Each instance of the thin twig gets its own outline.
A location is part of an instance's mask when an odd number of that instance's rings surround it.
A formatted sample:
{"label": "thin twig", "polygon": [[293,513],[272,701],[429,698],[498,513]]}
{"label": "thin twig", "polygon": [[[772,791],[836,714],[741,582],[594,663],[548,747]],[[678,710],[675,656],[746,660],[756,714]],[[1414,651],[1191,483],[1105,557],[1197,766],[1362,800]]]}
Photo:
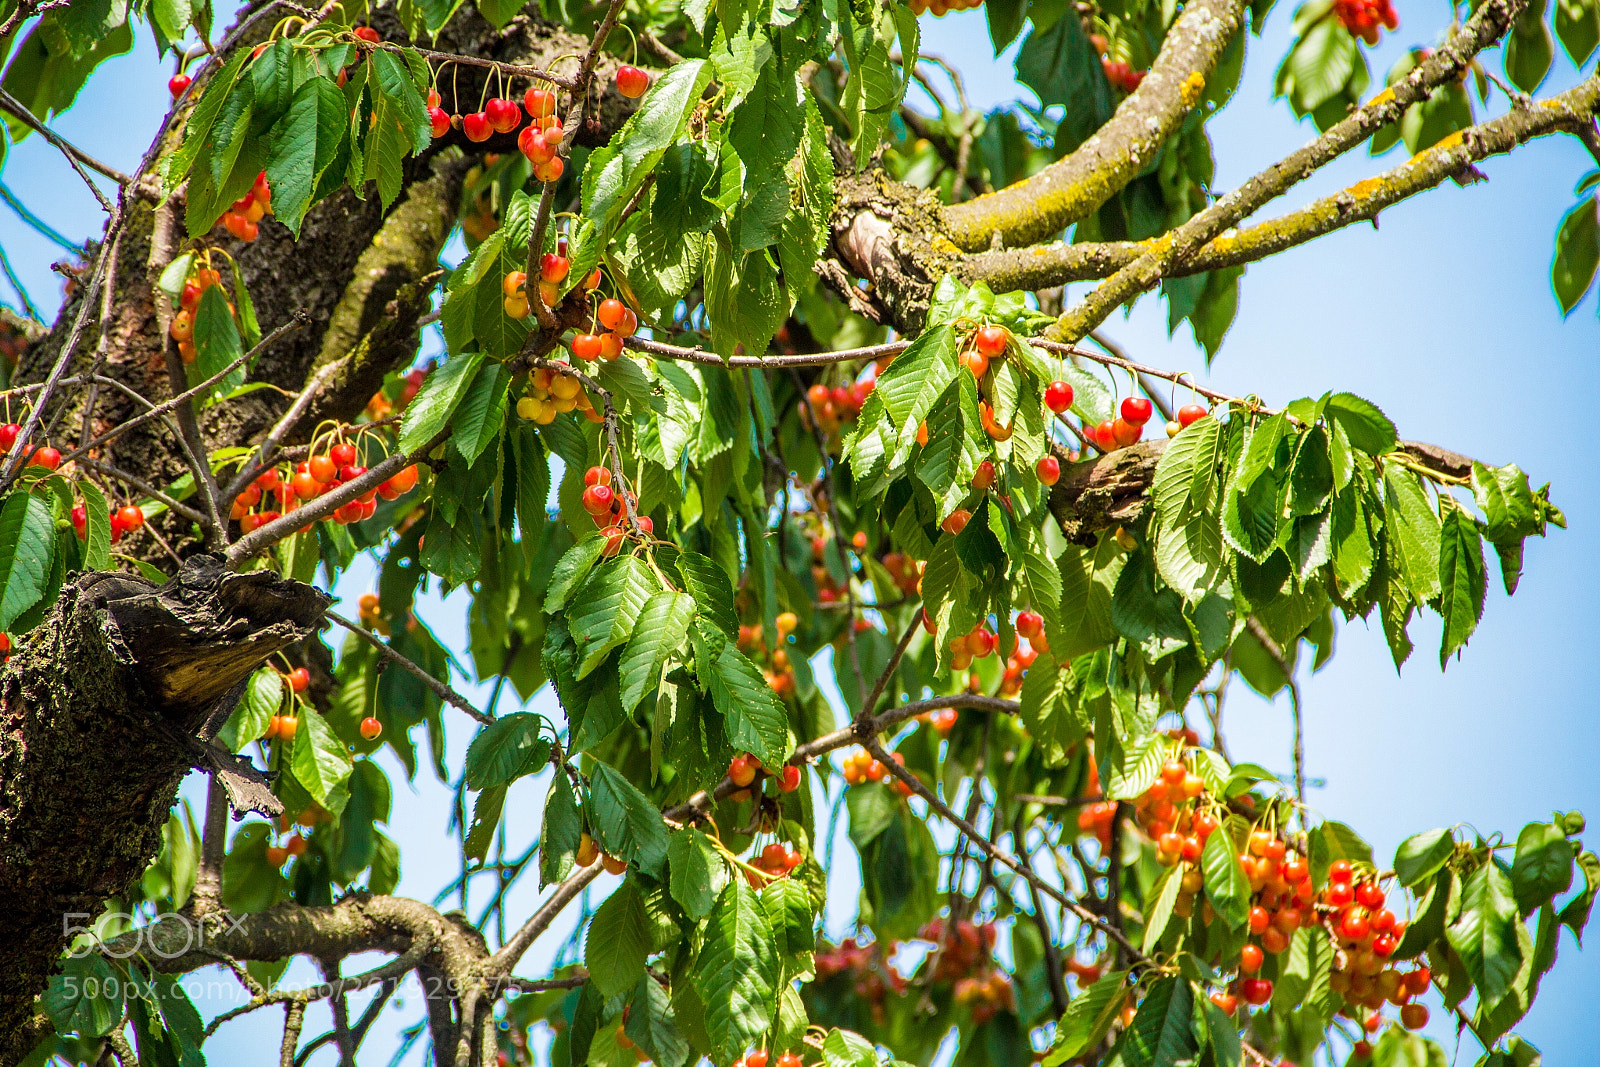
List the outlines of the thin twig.
{"label": "thin twig", "polygon": [[306,1005],[303,1001],[287,1001],[285,1012],[285,1022],[283,1035],[280,1047],[280,1067],[293,1067],[296,1049],[303,1024]]}
{"label": "thin twig", "polygon": [[962,831],[992,859],[1013,871],[1083,921],[1097,927],[1120,942],[1135,960],[1146,962],[1143,956],[1126,938],[1122,932],[1079,902],[1067,896],[1042,878],[1027,865],[996,846],[974,826],[953,810],[914,775],[894,760],[874,736],[868,739],[865,748],[892,774],[907,785],[927,802],[931,808]]}
{"label": "thin twig", "polygon": [[[209,378],[184,392],[150,408],[136,417],[127,420],[62,458],[65,463],[153,418],[157,418],[175,410],[179,405],[206,393],[235,371],[246,365],[268,346],[287,333],[308,323],[309,319],[304,310],[294,313],[291,321],[275,329],[250,350]],[[90,380],[99,381],[101,376],[95,375]],[[231,501],[231,497],[224,492],[224,499]]]}
{"label": "thin twig", "polygon": [[85,153],[53,131],[21,102],[0,87],[0,105],[19,119],[27,126],[39,133],[68,159],[108,214],[115,213],[111,203],[87,175],[83,173],[82,167],[86,166],[123,186],[129,185],[133,181],[129,176]]}
{"label": "thin twig", "polygon": [[330,610],[324,613],[327,618],[355,634],[371,645],[384,657],[392,661],[419,679],[443,701],[456,707],[478,722],[486,725],[494,723],[494,718],[478,710],[464,697],[420,666],[396,651],[388,644],[380,640],[367,629]]}
{"label": "thin twig", "polygon": [[76,461],[79,466],[87,467],[113,479],[121,481],[161,504],[175,513],[203,525],[207,520],[203,513],[179,501],[136,476],[104,462],[81,455]]}

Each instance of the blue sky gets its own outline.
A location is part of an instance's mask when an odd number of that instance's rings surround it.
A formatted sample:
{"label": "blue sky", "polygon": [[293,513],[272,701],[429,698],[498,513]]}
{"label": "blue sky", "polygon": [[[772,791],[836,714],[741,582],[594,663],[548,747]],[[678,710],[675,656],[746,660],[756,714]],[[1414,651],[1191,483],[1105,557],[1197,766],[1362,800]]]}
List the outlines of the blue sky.
{"label": "blue sky", "polygon": [[[1436,623],[1414,625],[1415,655],[1397,677],[1380,632],[1359,623],[1339,629],[1337,656],[1304,687],[1311,804],[1367,834],[1381,859],[1412,832],[1458,823],[1512,837],[1524,822],[1574,808],[1600,815],[1600,778],[1592,768],[1596,698],[1584,667],[1600,625],[1600,497],[1585,439],[1600,401],[1600,325],[1593,293],[1563,322],[1548,285],[1552,238],[1578,179],[1594,165],[1575,138],[1549,137],[1479,165],[1491,180],[1465,189],[1449,184],[1383,214],[1378,228],[1362,224],[1248,268],[1236,323],[1210,373],[1184,328],[1169,341],[1163,305],[1151,298],[1106,327],[1141,362],[1184,370],[1234,394],[1256,393],[1272,403],[1347,388],[1380,404],[1407,438],[1441,444],[1491,463],[1517,462],[1565,510],[1570,528],[1528,546],[1525,577],[1514,599],[1492,581],[1486,617],[1460,660],[1438,669]],[[107,63],[56,127],[83,148],[126,170],[135,166],[168,103],[166,77],[145,33],[135,53]],[[1289,7],[1273,12],[1263,38],[1250,38],[1244,81],[1230,106],[1210,124],[1217,161],[1216,189],[1226,190],[1315,135],[1270,97],[1272,74],[1289,41]],[[1600,953],[1583,954],[1563,935],[1560,960],[1519,1031],[1557,1064],[1592,1060],[1592,1005],[1600,993]],[[76,240],[99,232],[100,211],[76,178],[40,138],[12,147],[0,176],[41,218]],[[444,833],[449,794],[421,775],[412,790],[397,786],[393,827],[404,847],[401,892],[430,900],[457,867]],[[1009,57],[993,60],[981,11],[923,20],[923,48],[960,66],[975,106],[988,107],[1032,95],[1014,82]],[[1287,769],[1288,705],[1261,701],[1237,686],[1228,700],[1227,733],[1235,757]],[[47,265],[61,254],[0,205],[0,240],[48,319],[61,289]],[[1445,3],[1401,1],[1402,26],[1371,57],[1375,81],[1410,44],[1430,44],[1451,16]],[[270,1010],[229,1025],[217,1039],[231,1064],[274,1063],[282,1014]],[[1268,207],[1274,215],[1403,161],[1399,151],[1377,160],[1352,152]],[[537,832],[542,781],[515,785],[507,809],[512,852]],[[424,603],[423,614],[457,648],[463,643],[464,598]],[[839,864],[831,926],[855,898],[855,871]],[[388,1012],[367,1057],[392,1047],[389,1031],[419,1008],[414,994],[405,1012]],[[351,600],[370,587],[371,573],[358,567],[336,591]],[[512,896],[511,916],[527,915],[537,898],[530,885]],[[554,942],[530,953],[521,973],[542,974]],[[1546,92],[1576,80],[1560,51]],[[471,732],[454,720],[448,748],[457,761]],[[1477,1046],[1468,1038],[1454,1062],[1474,1063]],[[558,716],[552,701],[541,693],[534,706]],[[1448,1053],[1455,1035],[1435,1027]]]}

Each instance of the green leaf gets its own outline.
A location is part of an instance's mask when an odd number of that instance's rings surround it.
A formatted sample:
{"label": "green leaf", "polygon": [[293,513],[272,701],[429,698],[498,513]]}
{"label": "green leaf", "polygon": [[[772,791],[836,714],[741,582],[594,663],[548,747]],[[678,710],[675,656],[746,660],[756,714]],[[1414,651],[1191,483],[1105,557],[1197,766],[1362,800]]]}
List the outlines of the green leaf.
{"label": "green leaf", "polygon": [[1455,844],[1453,833],[1448,829],[1441,828],[1415,835],[1403,841],[1396,851],[1393,867],[1399,884],[1408,888],[1419,884],[1431,877],[1440,870],[1453,853]]}
{"label": "green leaf", "polygon": [[92,571],[102,571],[110,568],[110,545],[109,504],[100,489],[91,482],[85,480],[78,483],[78,488],[83,497],[86,514],[86,539],[84,553],[84,569]]}
{"label": "green leaf", "polygon": [[590,575],[570,612],[569,625],[582,659],[575,677],[582,679],[595,669],[613,649],[623,644],[630,638],[642,610],[649,597],[659,588],[658,580],[645,563],[631,555],[622,555],[604,564]]}
{"label": "green leaf", "polygon": [[541,736],[542,716],[527,712],[516,712],[505,716],[486,726],[475,736],[466,753],[464,771],[469,788],[476,790],[505,785],[542,769],[549,760],[550,746]]}
{"label": "green leaf", "polygon": [[240,701],[217,736],[217,740],[232,752],[264,735],[272,717],[277,711],[282,701],[283,687],[283,676],[271,667],[261,667],[251,675]]}
{"label": "green leaf", "polygon": [[727,1061],[738,1056],[751,1044],[757,1044],[773,1019],[781,970],[766,912],[753,890],[740,877],[729,881],[705,925],[703,945],[695,964],[694,981],[705,1007],[705,1026],[718,1059]]}
{"label": "green leaf", "polygon": [[1216,419],[1203,418],[1181,431],[1164,450],[1156,468],[1152,490],[1157,519],[1156,567],[1163,580],[1192,603],[1201,599],[1217,584],[1223,571],[1223,541],[1215,511],[1219,489],[1216,469],[1221,455],[1222,427]]}
{"label": "green leaf", "polygon": [[1140,951],[1148,955],[1156,948],[1169,923],[1176,900],[1182,888],[1182,869],[1176,864],[1166,868],[1153,889],[1155,898],[1149,909]]}
{"label": "green leaf", "polygon": [[1191,1060],[1198,1051],[1197,1042],[1191,1027],[1193,1011],[1193,992],[1188,981],[1176,976],[1158,979],[1147,992],[1129,1029],[1123,1047],[1123,1060],[1131,1067],[1171,1067]]}
{"label": "green leaf", "polygon": [[630,999],[629,1012],[625,1027],[626,1034],[659,1067],[682,1067],[690,1059],[690,1046],[678,1027],[671,999],[667,991],[653,977],[646,975],[639,980]]}
{"label": "green leaf", "polygon": [[691,919],[698,921],[708,916],[728,883],[728,865],[709,837],[693,827],[686,827],[672,833],[668,848],[669,862],[671,872],[670,889],[673,898]]}
{"label": "green leaf", "polygon": [[484,788],[478,795],[474,803],[472,817],[463,845],[463,852],[466,858],[480,864],[485,860],[501,821],[507,789],[506,785],[500,784]]}
{"label": "green leaf", "polygon": [[505,419],[507,392],[512,374],[507,364],[487,359],[480,366],[471,384],[464,393],[450,421],[452,429],[451,442],[469,466],[498,438]]}
{"label": "green leaf", "polygon": [[14,491],[0,507],[0,631],[8,631],[16,620],[41,600],[48,585],[55,549],[54,524],[50,508],[43,500],[25,491]]}
{"label": "green leaf", "polygon": [[653,594],[645,604],[633,633],[619,661],[620,694],[624,710],[631,713],[645,696],[655,688],[669,658],[685,648],[689,626],[695,615],[695,603],[692,595],[664,590]]}
{"label": "green leaf", "polygon": [[1544,19],[1545,0],[1536,0],[1524,7],[1514,21],[1506,42],[1504,62],[1506,72],[1513,85],[1527,94],[1533,92],[1544,79],[1553,61],[1554,44]]}
{"label": "green leaf", "polygon": [[609,236],[620,213],[647,174],[652,171],[668,147],[676,141],[683,124],[697,103],[713,71],[705,60],[694,59],[675,64],[653,83],[635,112],[611,141],[613,152],[602,165],[591,188],[585,190],[585,214],[599,226],[603,236]]}
{"label": "green leaf", "polygon": [[302,220],[327,170],[336,164],[349,131],[349,110],[344,95],[331,79],[319,76],[307,79],[296,90],[288,109],[268,134],[269,146],[265,168],[271,188],[274,216],[298,237]]}
{"label": "green leaf", "polygon": [[1583,851],[1577,857],[1578,865],[1585,878],[1584,888],[1564,906],[1559,916],[1560,921],[1571,929],[1581,945],[1582,932],[1588,920],[1593,902],[1600,887],[1600,858],[1590,851]]}
{"label": "green leaf", "polygon": [[1452,504],[1446,510],[1440,532],[1439,579],[1442,591],[1440,613],[1444,621],[1440,654],[1441,668],[1445,665],[1451,653],[1465,645],[1482,616],[1487,588],[1481,536],[1475,523],[1461,507]]}
{"label": "green leaf", "polygon": [[710,621],[730,640],[736,639],[739,625],[734,603],[733,589],[726,572],[709,558],[695,551],[684,551],[678,556],[677,565],[687,590],[693,597],[699,617]]}
{"label": "green leaf", "polygon": [[878,1054],[872,1042],[852,1031],[834,1028],[825,1036],[822,1047],[822,1061],[825,1067],[878,1067]]}
{"label": "green leaf", "polygon": [[1398,438],[1395,426],[1380,409],[1369,401],[1350,393],[1334,393],[1325,398],[1324,411],[1327,418],[1342,428],[1351,445],[1373,456],[1383,455],[1395,449]]}
{"label": "green leaf", "polygon": [[1065,118],[1057,134],[1056,153],[1064,153],[1077,147],[1110,118],[1115,108],[1115,101],[1098,56],[1085,35],[1077,18],[1057,17],[1046,26],[1039,22],[1040,8],[1034,10],[1035,29],[1023,43],[1017,54],[1015,65],[1017,80],[1033,89],[1044,108],[1056,104],[1065,105]]}
{"label": "green leaf", "polygon": [[202,149],[209,141],[213,127],[247,62],[251,57],[251,50],[241,48],[236,51],[204,87],[199,100],[184,122],[184,139],[182,145],[172,154],[164,172],[164,183],[168,196],[184,181]]}
{"label": "green leaf", "polygon": [[291,764],[295,778],[320,805],[335,815],[342,811],[349,794],[343,787],[352,772],[353,762],[346,747],[323,716],[308,705],[302,705],[299,712],[299,726],[294,738]]}
{"label": "green leaf", "polygon": [[581,841],[582,823],[572,786],[564,768],[556,768],[544,808],[540,836],[540,888],[561,881],[572,868],[576,850]]}
{"label": "green leaf", "polygon": [[[193,339],[196,350],[195,374],[202,379],[210,379],[245,354],[240,335],[223,289],[219,286],[210,286],[203,293],[194,318]],[[213,388],[212,397],[234,390],[245,381],[246,369],[240,366]]]}
{"label": "green leaf", "polygon": [[1440,541],[1441,535],[1440,520],[1428,503],[1425,491],[1418,476],[1392,463],[1384,470],[1385,526],[1392,567],[1397,569],[1419,602],[1432,601],[1441,594]]}
{"label": "green leaf", "polygon": [[562,611],[588,577],[595,563],[600,559],[605,547],[605,540],[598,537],[591,537],[578,542],[566,551],[558,561],[551,575],[543,607],[546,614],[555,614]]}
{"label": "green leaf", "polygon": [[63,965],[61,974],[53,975],[40,999],[40,1006],[61,1034],[74,1033],[84,1038],[98,1038],[111,1032],[122,1018],[124,993],[129,984],[113,971],[109,963],[99,954],[91,952],[68,958]]}
{"label": "green leaf", "polygon": [[1232,929],[1240,930],[1249,916],[1251,893],[1249,883],[1240,864],[1232,838],[1225,828],[1220,828],[1209,836],[1202,850],[1201,866],[1204,877],[1206,897],[1219,917]]}
{"label": "green leaf", "polygon": [[593,916],[585,938],[584,961],[591,981],[604,996],[614,996],[627,991],[642,977],[649,948],[647,915],[636,883],[630,878],[602,903]]}
{"label": "green leaf", "polygon": [[1519,834],[1510,878],[1520,914],[1526,915],[1555,896],[1566,891],[1571,884],[1573,863],[1577,850],[1560,828],[1550,823],[1528,823]]}
{"label": "green leaf", "polygon": [[1600,197],[1591,197],[1574,206],[1564,217],[1557,233],[1551,276],[1554,293],[1564,315],[1570,313],[1581,300],[1593,281],[1600,263]]}
{"label": "green leaf", "polygon": [[1468,975],[1477,987],[1485,1003],[1497,1002],[1507,993],[1521,966],[1522,956],[1516,928],[1520,923],[1510,878],[1492,858],[1466,880],[1462,888],[1459,916],[1445,931],[1449,944],[1460,957]]}
{"label": "green leaf", "polygon": [[1071,1001],[1057,1026],[1053,1045],[1043,1060],[1042,1067],[1060,1067],[1100,1044],[1123,1007],[1127,990],[1127,971],[1113,971],[1104,975]]}
{"label": "green leaf", "polygon": [[891,467],[899,466],[915,444],[918,427],[957,373],[957,340],[954,330],[948,326],[939,326],[925,332],[903,352],[896,356],[878,378],[874,393],[881,398],[898,443],[890,462]]}
{"label": "green leaf", "polygon": [[369,52],[370,75],[367,84],[372,93],[372,122],[366,138],[365,179],[376,181],[383,206],[387,209],[398,196],[403,186],[401,162],[405,155],[425,151],[431,139],[425,101],[400,56],[386,50]]}
{"label": "green leaf", "polygon": [[709,683],[714,703],[724,716],[728,740],[735,748],[752,753],[768,769],[777,769],[786,761],[792,749],[789,740],[787,712],[753,662],[733,645],[725,646],[717,661]]}
{"label": "green leaf", "polygon": [[399,444],[401,452],[412,452],[430,441],[449,424],[449,420],[474,380],[483,357],[480,353],[470,352],[454,356],[426,376],[420,389],[406,409],[402,420]]}
{"label": "green leaf", "polygon": [[805,961],[803,966],[809,966],[809,955],[815,948],[815,917],[810,894],[804,882],[796,877],[780,879],[765,886],[759,895],[774,933],[774,940],[782,956],[788,961]]}
{"label": "green leaf", "polygon": [[644,873],[658,878],[666,862],[668,838],[665,825],[655,805],[615,769],[604,763],[597,763],[591,776],[588,812],[591,830],[604,850],[612,855],[637,864]]}
{"label": "green leaf", "polygon": [[1600,4],[1592,0],[1556,0],[1554,23],[1556,35],[1576,67],[1582,67],[1600,41]]}

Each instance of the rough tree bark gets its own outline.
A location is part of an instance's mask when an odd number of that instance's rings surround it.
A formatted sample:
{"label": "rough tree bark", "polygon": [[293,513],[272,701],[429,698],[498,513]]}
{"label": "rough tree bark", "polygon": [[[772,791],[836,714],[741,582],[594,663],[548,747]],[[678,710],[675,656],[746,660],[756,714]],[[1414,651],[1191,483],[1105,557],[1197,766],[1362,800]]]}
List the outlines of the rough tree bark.
{"label": "rough tree bark", "polygon": [[[18,1034],[67,940],[64,917],[79,926],[138,878],[155,853],[179,784],[199,755],[195,739],[204,739],[237,700],[240,685],[266,657],[311,633],[330,600],[323,592],[264,572],[240,574],[226,570],[215,557],[198,556],[163,588],[122,574],[86,573],[67,585],[50,616],[24,639],[0,675],[0,895],[8,904],[0,914],[0,1035]],[[0,1062],[22,1053],[0,1044]]]}

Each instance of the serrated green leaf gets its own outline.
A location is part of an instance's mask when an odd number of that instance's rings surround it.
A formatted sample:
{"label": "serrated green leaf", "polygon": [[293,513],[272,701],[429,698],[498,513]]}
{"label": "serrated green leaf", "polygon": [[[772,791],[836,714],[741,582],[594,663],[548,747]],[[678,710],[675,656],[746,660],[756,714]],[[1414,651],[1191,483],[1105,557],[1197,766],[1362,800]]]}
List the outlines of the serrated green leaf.
{"label": "serrated green leaf", "polygon": [[754,663],[732,644],[725,646],[716,661],[712,677],[708,680],[714,703],[724,716],[728,740],[735,748],[752,753],[766,768],[777,769],[786,761],[792,749],[789,740],[787,713]]}
{"label": "serrated green leaf", "polygon": [[725,888],[728,880],[728,865],[709,838],[694,827],[687,827],[672,833],[668,849],[671,878],[671,895],[690,918],[697,921],[708,916]]}
{"label": "serrated green leaf", "polygon": [[623,644],[631,637],[640,614],[649,597],[659,588],[659,582],[646,564],[632,555],[623,555],[602,565],[591,573],[570,610],[569,625],[582,659],[575,676],[581,680],[597,667],[613,649]]}
{"label": "serrated green leaf", "polygon": [[1600,266],[1600,197],[1590,197],[1581,201],[1565,215],[1557,232],[1551,277],[1554,294],[1564,314],[1570,313],[1590,287]]}
{"label": "serrated green leaf", "polygon": [[484,357],[480,353],[466,352],[449,359],[426,376],[420,389],[406,409],[402,420],[399,445],[401,452],[412,452],[431,440],[444,429],[474,380]]}
{"label": "serrated green leaf", "polygon": [[1441,828],[1414,835],[1401,843],[1396,852],[1393,866],[1398,884],[1407,887],[1415,886],[1433,876],[1453,854],[1455,842],[1452,832],[1448,829]]}
{"label": "serrated green leaf", "polygon": [[1440,613],[1443,619],[1440,654],[1441,668],[1445,665],[1450,655],[1466,644],[1482,616],[1487,588],[1481,536],[1476,524],[1458,505],[1447,507],[1440,530],[1439,549],[1439,582],[1441,589]]}
{"label": "serrated green leaf", "polygon": [[1450,945],[1459,956],[1485,1003],[1496,1003],[1508,991],[1521,966],[1522,954],[1515,927],[1520,925],[1510,877],[1492,858],[1465,880],[1462,887],[1459,916],[1444,931]]}
{"label": "serrated green leaf", "polygon": [[571,783],[564,768],[556,768],[543,810],[539,845],[540,851],[540,888],[561,881],[573,867],[575,852],[581,841],[582,823]]}
{"label": "serrated green leaf", "polygon": [[1079,1057],[1082,1053],[1099,1045],[1120,1013],[1125,1000],[1127,971],[1113,971],[1104,975],[1070,1001],[1066,1011],[1057,1025],[1054,1043],[1043,1060],[1042,1067],[1059,1067]]}
{"label": "serrated green leaf", "polygon": [[543,768],[549,757],[549,742],[541,738],[542,716],[527,712],[516,712],[504,716],[480,730],[469,746],[465,758],[464,771],[469,788],[476,790],[505,785]]}
{"label": "serrated green leaf", "polygon": [[299,723],[293,742],[291,765],[295,779],[323,808],[336,815],[342,811],[349,794],[344,787],[353,770],[353,762],[348,751],[323,716],[310,706],[301,705],[298,715]]}
{"label": "serrated green leaf", "polygon": [[591,981],[604,996],[614,996],[627,991],[642,977],[649,948],[648,935],[648,918],[636,883],[628,878],[595,912],[585,937],[584,960]]}
{"label": "serrated green leaf", "polygon": [[705,926],[704,942],[694,968],[695,984],[706,1007],[705,1026],[718,1059],[729,1060],[740,1055],[747,1046],[758,1043],[774,1017],[780,975],[780,959],[774,948],[769,920],[755,892],[741,879],[732,879],[724,889]]}
{"label": "serrated green leaf", "polygon": [[0,631],[9,631],[15,621],[41,600],[48,585],[55,551],[54,523],[49,506],[41,499],[26,491],[14,491],[0,508]]}
{"label": "serrated green leaf", "polygon": [[653,877],[659,877],[666,862],[668,841],[666,827],[655,805],[615,769],[604,763],[597,763],[591,776],[588,812],[590,828],[605,852],[638,865],[641,870]]}
{"label": "serrated green leaf", "polygon": [[1577,850],[1559,827],[1549,823],[1529,823],[1519,832],[1510,879],[1520,914],[1526,915],[1555,896],[1566,891],[1571,884],[1573,863]]}
{"label": "serrated green leaf", "polygon": [[1250,909],[1251,890],[1241,866],[1230,834],[1220,827],[1208,837],[1202,851],[1200,863],[1204,877],[1206,897],[1219,917],[1232,929],[1239,930],[1244,926]]}

